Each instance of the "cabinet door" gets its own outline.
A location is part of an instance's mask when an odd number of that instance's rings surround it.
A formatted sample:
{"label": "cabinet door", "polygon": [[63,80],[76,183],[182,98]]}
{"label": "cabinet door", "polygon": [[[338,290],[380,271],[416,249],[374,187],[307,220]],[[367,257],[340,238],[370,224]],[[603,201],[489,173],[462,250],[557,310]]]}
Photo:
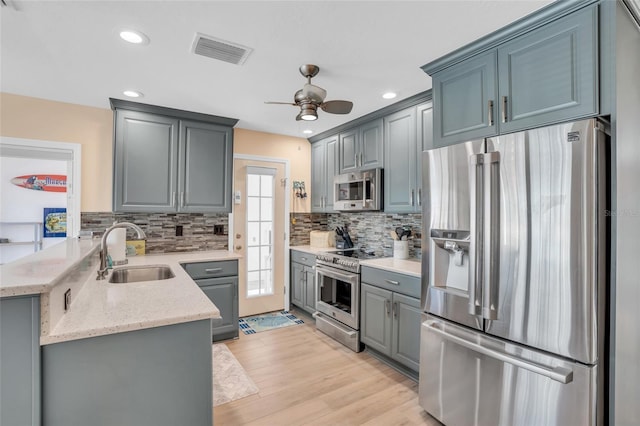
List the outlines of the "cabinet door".
{"label": "cabinet door", "polygon": [[300,264],[296,263],[291,263],[291,303],[300,307],[304,307],[304,281],[306,277],[304,273],[304,266]]}
{"label": "cabinet door", "polygon": [[232,144],[232,128],[197,122],[181,121],[180,126],[180,136],[181,140],[179,162],[179,212],[231,212],[232,160],[233,151]]}
{"label": "cabinet door", "polygon": [[339,149],[340,155],[339,159],[340,165],[340,173],[345,173],[357,170],[359,168],[360,154],[360,150],[358,138],[358,129],[356,129],[339,134]]}
{"label": "cabinet door", "polygon": [[391,312],[392,296],[392,292],[363,283],[361,286],[361,341],[372,348],[385,355],[391,356],[392,322]]}
{"label": "cabinet door", "polygon": [[218,341],[238,336],[238,321],[239,317],[238,294],[238,281],[237,277],[223,277],[217,278],[197,280],[196,282],[207,296],[218,308],[222,317],[222,322],[214,327],[212,331],[212,341]]}
{"label": "cabinet door", "polygon": [[500,133],[506,133],[556,122],[598,114],[598,87],[597,64],[598,37],[597,30],[598,20],[597,7],[593,6],[564,17],[503,45],[498,50],[499,89],[500,101]]}
{"label": "cabinet door", "polygon": [[324,180],[326,187],[325,192],[324,211],[329,213],[334,211],[334,178],[339,172],[339,150],[338,135],[326,139],[326,173]]}
{"label": "cabinet door", "polygon": [[0,303],[0,375],[1,379],[0,384],[0,425],[31,425],[35,426],[41,424],[41,395],[40,344],[39,340],[40,332],[40,309],[39,296],[23,297],[1,298]]}
{"label": "cabinet door", "polygon": [[382,118],[363,125],[359,128],[360,150],[360,168],[365,169],[383,167],[383,123]]}
{"label": "cabinet door", "polygon": [[416,110],[417,120],[417,135],[416,172],[417,197],[416,201],[417,207],[416,211],[420,212],[422,208],[423,199],[429,195],[426,193],[427,189],[422,189],[422,152],[433,148],[433,113],[432,102],[428,102],[417,106]]}
{"label": "cabinet door", "polygon": [[415,371],[419,371],[420,340],[421,312],[420,300],[393,292],[393,327],[392,358]]}
{"label": "cabinet door", "polygon": [[385,212],[412,212],[416,210],[416,199],[417,195],[416,178],[417,161],[416,156],[416,108],[412,107],[395,113],[384,118],[385,142],[384,205]]}
{"label": "cabinet door", "polygon": [[304,269],[305,280],[304,278],[304,301],[303,308],[307,311],[311,313],[316,312],[316,289],[315,270],[306,266]]}
{"label": "cabinet door", "polygon": [[498,131],[496,123],[497,67],[496,51],[491,51],[445,69],[433,75],[434,129],[434,146],[441,147],[463,141],[496,135]]}
{"label": "cabinet door", "polygon": [[321,140],[311,145],[311,194],[310,198],[311,202],[311,212],[324,212],[324,202],[326,195],[326,174],[326,157],[327,145],[325,140]]}
{"label": "cabinet door", "polygon": [[113,211],[142,212],[176,212],[178,175],[177,167],[178,149],[178,120],[162,116],[134,111],[116,110],[115,144],[114,148]]}

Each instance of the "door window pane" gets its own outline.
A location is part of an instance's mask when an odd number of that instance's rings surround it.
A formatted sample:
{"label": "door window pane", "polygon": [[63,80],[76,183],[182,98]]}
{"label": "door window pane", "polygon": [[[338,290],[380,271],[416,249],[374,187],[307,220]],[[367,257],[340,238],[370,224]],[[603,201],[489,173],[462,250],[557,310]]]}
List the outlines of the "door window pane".
{"label": "door window pane", "polygon": [[251,168],[247,173],[247,239],[246,243],[247,249],[247,297],[256,297],[274,294],[273,281],[273,260],[272,256],[274,239],[272,234],[273,228],[274,207],[273,198],[275,186],[274,176],[276,170],[265,168]]}

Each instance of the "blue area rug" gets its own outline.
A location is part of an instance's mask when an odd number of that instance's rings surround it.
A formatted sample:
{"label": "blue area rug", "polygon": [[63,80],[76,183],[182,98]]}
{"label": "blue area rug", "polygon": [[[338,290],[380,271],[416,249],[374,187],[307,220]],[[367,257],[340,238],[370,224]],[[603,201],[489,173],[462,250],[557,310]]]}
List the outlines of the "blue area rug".
{"label": "blue area rug", "polygon": [[276,312],[241,318],[239,320],[239,329],[245,334],[254,334],[260,332],[304,323],[305,322],[287,311],[279,311],[281,312]]}

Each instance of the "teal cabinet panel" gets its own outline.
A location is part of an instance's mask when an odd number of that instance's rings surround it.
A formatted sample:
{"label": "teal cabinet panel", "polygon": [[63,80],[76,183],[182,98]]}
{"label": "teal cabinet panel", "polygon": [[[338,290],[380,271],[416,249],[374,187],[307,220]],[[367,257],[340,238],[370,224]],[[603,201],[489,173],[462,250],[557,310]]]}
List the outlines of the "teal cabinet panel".
{"label": "teal cabinet panel", "polygon": [[314,313],[316,312],[316,300],[317,298],[316,291],[315,270],[308,267],[306,267],[304,273],[305,273],[305,277],[304,281],[305,285],[304,290],[305,295],[304,296],[303,307],[307,312]]}
{"label": "teal cabinet panel", "polygon": [[386,212],[405,213],[415,212],[418,208],[419,189],[417,180],[419,164],[416,157],[417,143],[416,108],[412,107],[392,114],[384,118],[385,161],[384,188],[384,208]]}
{"label": "teal cabinet panel", "polygon": [[420,304],[420,299],[406,296],[398,293],[393,293],[393,304],[394,330],[391,357],[395,360],[410,368],[415,371],[419,371],[420,337],[420,331],[422,310]]}
{"label": "teal cabinet panel", "polygon": [[315,263],[315,256],[307,253],[295,250],[291,250],[290,275],[290,289],[291,295],[290,300],[292,304],[302,309],[311,314],[316,313],[316,301],[317,297],[316,290]]}
{"label": "teal cabinet panel", "polygon": [[41,355],[39,339],[40,335],[40,296],[5,297],[0,300],[0,425],[26,425],[39,426],[41,422]]}
{"label": "teal cabinet panel", "polygon": [[597,6],[592,6],[581,10],[544,26],[512,41],[505,43],[498,48],[498,58],[500,113],[500,133],[506,133],[550,123],[563,121],[584,116],[595,115],[598,111],[597,81],[598,19]]}
{"label": "teal cabinet panel", "polygon": [[383,121],[380,119],[361,125],[358,130],[361,148],[360,157],[360,169],[368,169],[372,168],[383,167]]}
{"label": "teal cabinet panel", "polygon": [[338,136],[334,135],[312,144],[311,149],[311,212],[333,212],[333,178],[338,172]]}
{"label": "teal cabinet panel", "polygon": [[304,307],[304,300],[305,294],[303,290],[304,288],[304,281],[306,277],[304,273],[304,265],[296,263],[291,263],[291,303],[299,307]]}
{"label": "teal cabinet panel", "polygon": [[346,173],[357,170],[359,167],[359,160],[360,150],[358,138],[358,129],[355,129],[339,134],[339,151],[340,155],[339,159],[340,163],[340,173]]}
{"label": "teal cabinet panel", "polygon": [[216,278],[195,280],[203,292],[218,308],[222,318],[221,322],[215,324],[212,328],[212,341],[215,342],[238,337],[239,331],[239,327],[238,323],[239,317],[238,282],[238,277],[225,277],[221,278]]}
{"label": "teal cabinet panel", "polygon": [[434,147],[440,147],[464,140],[474,139],[496,135],[498,130],[495,118],[495,108],[497,89],[497,55],[495,50],[475,56],[466,61],[452,66],[433,75],[434,131]]}
{"label": "teal cabinet panel", "polygon": [[361,328],[360,333],[361,342],[368,346],[385,355],[391,356],[392,330],[391,304],[392,300],[392,292],[363,283],[361,285]]}
{"label": "teal cabinet panel", "polygon": [[226,212],[231,211],[232,166],[232,128],[199,122],[181,121],[180,126],[181,143],[179,159],[179,185],[181,197],[178,210],[182,212]]}
{"label": "teal cabinet panel", "polygon": [[433,148],[433,106],[431,101],[423,104],[418,105],[416,109],[417,127],[416,166],[417,173],[416,174],[417,199],[416,201],[417,207],[416,211],[421,212],[424,198],[429,196],[427,192],[428,188],[422,188],[422,152]]}
{"label": "teal cabinet panel", "polygon": [[175,212],[177,208],[176,201],[177,193],[179,120],[142,112],[118,110],[115,115],[114,168],[113,193],[113,211],[148,212]]}
{"label": "teal cabinet panel", "polygon": [[43,424],[49,426],[88,425],[97,426],[130,425],[144,426],[213,425],[211,320],[197,321],[71,341],[43,346],[42,351]]}

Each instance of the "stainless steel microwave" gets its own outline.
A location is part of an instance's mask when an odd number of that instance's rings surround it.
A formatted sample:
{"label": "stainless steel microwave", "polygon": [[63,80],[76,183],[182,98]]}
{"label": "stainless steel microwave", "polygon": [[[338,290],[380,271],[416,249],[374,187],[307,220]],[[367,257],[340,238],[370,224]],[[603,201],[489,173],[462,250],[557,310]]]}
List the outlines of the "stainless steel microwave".
{"label": "stainless steel microwave", "polygon": [[383,169],[378,168],[343,174],[334,177],[334,209],[340,211],[374,211],[383,209]]}

